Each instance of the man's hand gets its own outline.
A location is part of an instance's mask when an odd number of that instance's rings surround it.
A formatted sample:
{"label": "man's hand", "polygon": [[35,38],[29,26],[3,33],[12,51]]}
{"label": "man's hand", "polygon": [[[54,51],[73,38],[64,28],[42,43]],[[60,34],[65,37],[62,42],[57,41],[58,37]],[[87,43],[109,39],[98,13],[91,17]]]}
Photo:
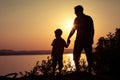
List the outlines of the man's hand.
{"label": "man's hand", "polygon": [[71,40],[70,42],[70,39],[67,39],[67,44],[70,44]]}

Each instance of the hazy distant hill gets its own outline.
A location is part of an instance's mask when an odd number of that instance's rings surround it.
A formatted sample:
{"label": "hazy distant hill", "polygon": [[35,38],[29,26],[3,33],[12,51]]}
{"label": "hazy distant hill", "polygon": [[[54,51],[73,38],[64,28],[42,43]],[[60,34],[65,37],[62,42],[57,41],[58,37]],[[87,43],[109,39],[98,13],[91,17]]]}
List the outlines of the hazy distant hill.
{"label": "hazy distant hill", "polygon": [[[51,53],[51,50],[38,50],[26,51],[22,51],[8,50],[0,50],[0,55],[36,55],[49,54]],[[63,52],[68,53],[72,53],[72,49],[65,49],[65,51]]]}

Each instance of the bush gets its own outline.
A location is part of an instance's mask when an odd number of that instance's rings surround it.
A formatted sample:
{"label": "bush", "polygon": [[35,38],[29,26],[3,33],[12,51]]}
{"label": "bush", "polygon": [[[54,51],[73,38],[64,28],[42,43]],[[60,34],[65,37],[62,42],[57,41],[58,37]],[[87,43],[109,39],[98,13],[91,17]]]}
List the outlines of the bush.
{"label": "bush", "polygon": [[116,73],[120,72],[120,68],[119,70],[118,65],[120,65],[118,61],[120,60],[120,53],[119,55],[120,51],[120,28],[116,28],[115,33],[113,33],[109,32],[106,36],[106,38],[104,37],[100,37],[98,40],[97,46],[96,49],[95,47],[96,51],[94,54],[96,58],[95,59],[96,64],[95,67],[96,73],[101,74],[110,74],[114,75]]}
{"label": "bush", "polygon": [[[38,60],[36,63],[36,64],[30,72],[26,71],[25,71],[24,75],[22,72],[20,72],[21,76],[26,77],[33,76],[46,75],[51,75],[52,73],[52,58],[51,60],[49,56],[48,55],[47,60],[42,60],[42,62],[40,65]],[[72,65],[70,64],[72,64],[69,58],[67,62],[65,60],[64,62],[65,66],[64,64],[61,74],[63,74],[63,75],[71,73],[75,71],[75,67]],[[81,71],[87,71],[87,65],[85,63],[87,62],[83,59],[80,60],[80,65],[79,66]],[[58,67],[55,72],[56,72],[57,75],[59,70],[58,69]]]}

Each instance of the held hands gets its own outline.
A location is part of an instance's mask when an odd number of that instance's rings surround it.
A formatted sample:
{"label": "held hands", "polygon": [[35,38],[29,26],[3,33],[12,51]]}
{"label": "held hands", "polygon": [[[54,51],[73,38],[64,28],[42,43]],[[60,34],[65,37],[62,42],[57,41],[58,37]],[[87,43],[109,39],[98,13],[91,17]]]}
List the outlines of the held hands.
{"label": "held hands", "polygon": [[67,47],[68,49],[69,43],[70,45],[70,40],[67,39],[66,49]]}
{"label": "held hands", "polygon": [[70,42],[70,39],[67,39],[67,44],[70,44],[71,40]]}

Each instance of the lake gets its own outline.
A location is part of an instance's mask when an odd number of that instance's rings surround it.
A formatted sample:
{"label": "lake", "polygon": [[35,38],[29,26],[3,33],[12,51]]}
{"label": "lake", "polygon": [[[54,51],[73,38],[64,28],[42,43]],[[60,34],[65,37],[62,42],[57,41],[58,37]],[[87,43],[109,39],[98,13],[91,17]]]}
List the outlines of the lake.
{"label": "lake", "polygon": [[[16,73],[27,71],[28,71],[32,70],[38,60],[40,64],[42,61],[43,60],[47,60],[47,57],[51,55],[50,54],[46,54],[44,55],[14,55],[4,56],[0,56],[0,75],[4,75],[15,72]],[[70,52],[69,54],[65,54],[63,55],[63,59],[64,61],[68,61],[69,58],[70,60],[71,61],[73,66],[74,66],[73,56]],[[85,54],[81,54],[81,58],[85,60],[86,60],[86,55]]]}

